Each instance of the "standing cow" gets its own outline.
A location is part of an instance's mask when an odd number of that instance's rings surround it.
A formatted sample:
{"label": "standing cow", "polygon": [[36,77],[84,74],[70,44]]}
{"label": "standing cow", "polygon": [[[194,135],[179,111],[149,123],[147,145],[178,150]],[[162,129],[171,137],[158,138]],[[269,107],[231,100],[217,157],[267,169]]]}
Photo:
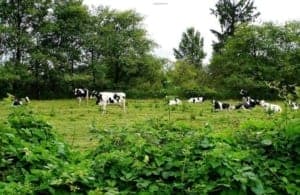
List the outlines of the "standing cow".
{"label": "standing cow", "polygon": [[109,104],[115,104],[119,105],[123,107],[123,111],[125,112],[126,100],[126,94],[123,92],[100,92],[95,95],[96,97],[96,105],[98,105],[102,107],[102,113],[105,113],[106,111],[106,106]]}
{"label": "standing cow", "polygon": [[86,98],[84,99],[86,99],[86,103],[88,103],[89,94],[89,90],[85,88],[76,88],[74,90],[74,94],[75,96],[78,100],[79,104],[81,103],[82,99]]}

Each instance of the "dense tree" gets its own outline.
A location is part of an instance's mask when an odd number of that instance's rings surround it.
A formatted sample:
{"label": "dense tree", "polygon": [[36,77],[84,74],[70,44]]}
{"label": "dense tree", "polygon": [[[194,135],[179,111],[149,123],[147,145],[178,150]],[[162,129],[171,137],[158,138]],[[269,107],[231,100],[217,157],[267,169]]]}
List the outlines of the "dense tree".
{"label": "dense tree", "polygon": [[166,80],[164,81],[165,87],[165,88],[169,90],[167,92],[172,95],[176,94],[182,96],[188,97],[195,96],[206,96],[208,91],[206,90],[208,86],[208,82],[207,84],[208,79],[207,74],[204,70],[194,66],[194,65],[189,64],[187,61],[183,60],[177,60],[172,67],[169,68],[166,72]]}
{"label": "dense tree", "polygon": [[234,37],[229,38],[224,47],[222,53],[215,55],[212,60],[210,67],[210,71],[217,82],[218,80],[218,85],[225,86],[229,88],[237,88],[246,87],[252,89],[263,87],[265,87],[267,83],[277,83],[278,87],[299,85],[300,62],[300,41],[299,36],[300,26],[300,22],[290,22],[283,26],[278,26],[271,23],[267,23],[260,26],[252,25],[242,25],[237,30]]}
{"label": "dense tree", "polygon": [[105,8],[98,12],[96,23],[96,36],[98,37],[96,41],[98,46],[94,47],[96,54],[94,61],[98,61],[98,67],[104,65],[106,72],[106,78],[110,80],[112,85],[119,87],[129,82],[132,77],[143,77],[141,69],[141,66],[145,64],[147,57],[155,44],[151,40],[146,37],[146,32],[141,23],[143,19],[139,14],[131,10],[125,11],[120,11],[112,10]]}
{"label": "dense tree", "polygon": [[111,89],[118,88],[126,89],[138,87],[143,83],[150,88],[154,87],[158,88],[161,83],[162,67],[163,61],[150,54],[155,44],[147,37],[147,33],[142,24],[143,18],[133,10],[119,11],[101,7],[88,13],[87,7],[83,6],[81,0],[53,1],[49,0],[43,1],[23,0],[25,1],[14,0],[0,1],[1,10],[0,15],[0,56],[2,65],[0,72],[4,77],[1,81],[0,86],[8,86],[0,91],[1,97],[8,92],[18,95],[18,91],[21,95],[26,93],[35,98],[44,97],[61,97],[70,93],[71,89],[76,86],[100,89],[107,88]]}
{"label": "dense tree", "polygon": [[215,9],[211,9],[211,13],[217,17],[219,21],[221,29],[221,32],[211,29],[211,32],[217,37],[218,41],[213,43],[214,52],[219,52],[220,50],[223,46],[227,38],[234,35],[237,26],[242,23],[247,23],[252,21],[256,19],[260,14],[261,13],[254,11],[257,9],[254,5],[254,1],[252,0],[220,0],[215,4]]}
{"label": "dense tree", "polygon": [[57,4],[59,5],[54,9],[55,25],[54,33],[52,36],[52,43],[56,48],[55,54],[56,56],[62,64],[62,69],[68,73],[74,74],[74,70],[75,66],[78,66],[81,62],[83,40],[83,36],[86,32],[88,25],[89,18],[88,11],[82,4],[81,0],[69,0]]}
{"label": "dense tree", "polygon": [[175,58],[179,60],[184,60],[193,65],[196,67],[202,67],[202,61],[206,54],[204,53],[203,48],[203,38],[201,38],[200,33],[199,31],[195,31],[194,27],[190,27],[182,34],[182,38],[178,49],[173,48]]}
{"label": "dense tree", "polygon": [[28,30],[31,26],[30,9],[33,5],[34,1],[31,0],[19,1],[12,0],[8,1],[2,0],[0,3],[1,10],[0,15],[1,21],[0,19],[1,25],[1,48],[2,52],[1,53],[5,55],[11,59],[17,64],[21,64],[22,58],[26,56],[27,48],[30,48],[31,43],[32,44]]}
{"label": "dense tree", "polygon": [[[8,68],[7,70],[16,75],[15,80],[11,81],[12,87],[11,91],[17,91],[18,88],[22,88],[24,93],[26,90],[34,94],[33,96],[37,97],[39,93],[39,83],[42,79],[40,78],[42,74],[45,75],[47,71],[45,70],[47,63],[44,63],[49,59],[47,54],[43,53],[44,49],[41,45],[41,42],[45,26],[47,26],[47,17],[49,13],[49,9],[54,6],[52,1],[31,1],[33,0],[17,1],[11,0],[9,1],[0,1],[1,12],[0,15],[1,43],[0,45],[3,62],[8,66],[14,66],[14,69]],[[32,86],[33,91],[29,90]],[[31,73],[32,76],[28,77]]]}

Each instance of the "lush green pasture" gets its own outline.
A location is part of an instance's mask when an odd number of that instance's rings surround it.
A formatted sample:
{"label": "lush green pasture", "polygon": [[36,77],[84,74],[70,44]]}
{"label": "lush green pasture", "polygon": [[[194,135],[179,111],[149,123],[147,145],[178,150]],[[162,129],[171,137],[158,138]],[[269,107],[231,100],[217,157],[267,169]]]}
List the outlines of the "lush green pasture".
{"label": "lush green pasture", "polygon": [[[185,103],[179,106],[170,107],[162,100],[129,100],[126,114],[117,106],[109,106],[106,114],[102,114],[93,101],[80,105],[74,100],[33,101],[28,105],[20,107],[12,107],[9,100],[1,102],[0,141],[0,194],[137,194],[275,194],[299,194],[299,180],[300,128],[299,111],[293,112],[288,109],[281,113],[267,113],[259,106],[252,110],[235,110],[212,112],[210,100],[200,104],[191,104]],[[238,102],[231,100],[233,104]]]}
{"label": "lush green pasture", "polygon": [[[276,120],[285,113],[270,114],[266,113],[260,105],[252,110],[234,110],[213,112],[210,99],[200,104],[192,104],[185,102],[181,105],[169,107],[163,99],[138,100],[130,99],[127,102],[127,109],[125,114],[120,107],[115,105],[108,105],[106,114],[102,114],[99,106],[95,105],[95,100],[89,100],[88,104],[82,102],[80,106],[75,99],[68,100],[32,101],[27,107],[53,126],[56,132],[63,137],[66,142],[70,144],[73,148],[82,150],[94,148],[97,144],[98,140],[94,133],[99,130],[118,128],[125,128],[137,123],[142,123],[148,120],[156,120],[167,121],[186,124],[192,127],[201,129],[206,126],[210,126],[215,133],[215,136],[222,136],[230,134],[242,124],[248,121],[263,120]],[[8,102],[1,102],[1,119],[6,119],[11,107]],[[288,110],[288,114],[289,118],[294,118],[296,113]],[[235,104],[239,102],[236,100],[226,101]],[[284,108],[283,102],[275,102],[282,106]],[[17,107],[12,109],[18,109]]]}

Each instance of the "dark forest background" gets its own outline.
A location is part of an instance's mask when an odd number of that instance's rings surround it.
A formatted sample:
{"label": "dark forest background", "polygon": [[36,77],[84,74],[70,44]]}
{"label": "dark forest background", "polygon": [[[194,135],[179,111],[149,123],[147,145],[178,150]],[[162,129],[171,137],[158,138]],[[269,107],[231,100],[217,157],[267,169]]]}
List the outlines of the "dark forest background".
{"label": "dark forest background", "polygon": [[265,23],[261,24],[253,23],[260,14],[251,0],[232,1],[228,0],[221,0],[211,10],[211,14],[215,15],[220,24],[221,32],[211,29],[218,41],[213,44],[214,51],[210,63],[204,65],[202,60],[207,55],[203,49],[203,36],[193,27],[187,27],[177,48],[174,49],[175,62],[155,56],[152,50],[160,43],[155,43],[148,37],[147,32],[143,24],[143,17],[133,10],[121,11],[102,6],[91,9],[83,5],[82,1],[74,0],[59,1],[45,0],[0,0],[0,97],[4,97],[9,93],[19,96],[28,96],[34,99],[68,98],[73,96],[72,90],[76,87],[82,87],[101,91],[106,90],[125,91],[130,98],[161,97],[168,95],[176,95],[181,97],[202,96],[209,98],[236,98],[240,89],[245,88],[254,96],[258,98],[276,98],[279,92],[286,90],[293,94],[300,81],[300,21],[289,21],[284,24]]}

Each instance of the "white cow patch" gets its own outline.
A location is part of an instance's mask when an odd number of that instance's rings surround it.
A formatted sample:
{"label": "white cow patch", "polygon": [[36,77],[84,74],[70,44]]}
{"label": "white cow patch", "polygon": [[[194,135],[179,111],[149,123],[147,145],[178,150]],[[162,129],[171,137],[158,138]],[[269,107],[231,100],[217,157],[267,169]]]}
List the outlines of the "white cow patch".
{"label": "white cow patch", "polygon": [[292,110],[298,110],[299,108],[299,104],[295,102],[289,101],[288,104]]}
{"label": "white cow patch", "polygon": [[170,100],[169,101],[168,105],[172,106],[173,105],[181,105],[182,103],[182,102],[179,98],[175,98]]}
{"label": "white cow patch", "polygon": [[193,98],[189,98],[188,101],[190,103],[201,103],[205,100],[204,99],[203,97],[191,97]]}
{"label": "white cow patch", "polygon": [[282,110],[280,106],[275,104],[273,104],[266,102],[263,100],[261,100],[260,103],[260,105],[264,107],[266,111],[279,112],[283,111]]}

